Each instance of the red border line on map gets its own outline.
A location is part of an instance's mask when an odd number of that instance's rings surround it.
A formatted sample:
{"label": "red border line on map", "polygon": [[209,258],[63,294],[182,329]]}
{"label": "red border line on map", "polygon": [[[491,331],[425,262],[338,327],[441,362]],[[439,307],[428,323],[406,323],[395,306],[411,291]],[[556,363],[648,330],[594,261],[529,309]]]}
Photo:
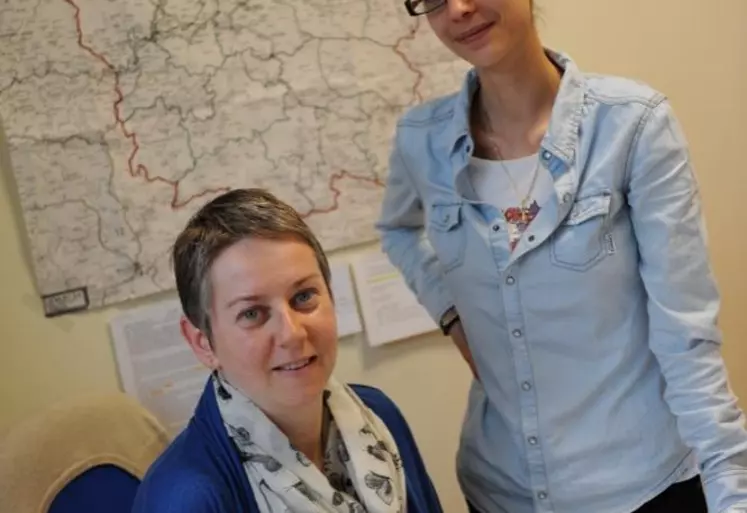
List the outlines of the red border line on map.
{"label": "red border line on map", "polygon": [[108,70],[112,72],[115,81],[114,90],[116,97],[113,108],[115,123],[119,126],[124,136],[132,142],[132,150],[128,159],[128,170],[132,177],[142,176],[148,183],[161,182],[173,188],[171,207],[175,209],[181,208],[193,200],[208,194],[228,191],[227,187],[215,189],[207,189],[190,197],[183,201],[179,201],[179,181],[169,180],[159,176],[151,177],[146,166],[139,164],[135,166],[134,161],[140,148],[136,133],[128,131],[122,117],[120,107],[124,99],[120,84],[120,77],[118,72],[112,64],[101,54],[97,52],[83,41],[83,34],[80,16],[81,10],[74,0],[63,0],[74,8],[78,45],[92,56],[106,66]]}
{"label": "red border line on map", "polygon": [[[128,170],[132,177],[142,176],[148,183],[161,182],[173,188],[171,206],[174,210],[185,206],[194,200],[208,194],[215,194],[228,191],[231,187],[223,187],[215,189],[207,189],[195,194],[184,200],[179,201],[179,181],[172,181],[159,176],[151,177],[146,166],[139,164],[135,166],[134,162],[140,148],[136,133],[128,131],[121,113],[121,105],[124,100],[124,96],[121,89],[119,72],[105,57],[86,44],[83,40],[83,31],[80,17],[81,10],[74,0],[63,0],[75,9],[74,16],[76,27],[78,45],[84,50],[104,65],[114,75],[114,89],[116,100],[113,105],[113,110],[115,122],[120,128],[124,136],[132,142],[132,150],[128,159]],[[313,208],[302,217],[333,212],[339,208],[339,197],[342,193],[336,186],[336,182],[344,178],[367,182],[384,188],[384,183],[378,178],[363,177],[354,175],[346,171],[341,171],[330,176],[328,186],[333,195],[333,205],[325,208]],[[414,29],[410,34],[403,39],[411,38],[414,34]],[[395,47],[395,51],[400,54],[402,53]],[[413,67],[408,61],[408,66]],[[419,74],[418,84],[421,79]]]}
{"label": "red border line on map", "polygon": [[301,217],[305,218],[315,214],[320,214],[329,213],[339,209],[339,197],[342,193],[336,186],[336,182],[345,178],[369,183],[383,188],[386,185],[378,178],[364,177],[352,174],[344,170],[330,176],[328,185],[329,189],[333,194],[333,202],[332,206],[324,208],[313,208],[309,211],[301,215]]}
{"label": "red border line on map", "polygon": [[407,34],[398,39],[393,48],[395,53],[402,59],[410,70],[417,75],[415,84],[413,85],[412,92],[420,103],[423,99],[420,88],[423,78],[423,72],[414,65],[400,48],[403,43],[408,40],[412,41],[414,38],[420,25],[420,19],[416,18],[414,23]]}

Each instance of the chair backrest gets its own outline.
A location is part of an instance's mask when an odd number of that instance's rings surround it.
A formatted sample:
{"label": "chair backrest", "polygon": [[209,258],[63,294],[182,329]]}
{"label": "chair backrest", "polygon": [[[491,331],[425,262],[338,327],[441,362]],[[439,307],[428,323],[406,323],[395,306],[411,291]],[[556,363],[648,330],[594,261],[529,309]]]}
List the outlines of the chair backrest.
{"label": "chair backrest", "polygon": [[139,483],[150,465],[169,443],[169,435],[159,422],[133,399],[123,394],[110,394],[101,396],[80,398],[62,403],[15,426],[0,444],[0,513],[129,513]]}

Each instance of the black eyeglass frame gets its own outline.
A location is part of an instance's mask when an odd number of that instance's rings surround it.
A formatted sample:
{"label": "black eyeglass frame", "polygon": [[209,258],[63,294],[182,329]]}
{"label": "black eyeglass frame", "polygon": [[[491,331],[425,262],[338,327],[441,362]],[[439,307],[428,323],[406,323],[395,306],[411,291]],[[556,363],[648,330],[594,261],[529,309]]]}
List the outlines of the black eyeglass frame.
{"label": "black eyeglass frame", "polygon": [[442,0],[439,4],[432,8],[423,12],[417,12],[412,4],[412,0],[404,0],[404,4],[407,11],[410,16],[418,16],[427,14],[436,10],[440,8],[445,4],[446,4],[447,0]]}

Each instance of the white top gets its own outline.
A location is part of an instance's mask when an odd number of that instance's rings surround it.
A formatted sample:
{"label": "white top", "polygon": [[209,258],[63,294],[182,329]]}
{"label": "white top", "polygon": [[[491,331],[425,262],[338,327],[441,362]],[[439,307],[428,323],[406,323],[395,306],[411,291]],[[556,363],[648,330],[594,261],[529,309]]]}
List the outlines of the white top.
{"label": "white top", "polygon": [[[509,243],[512,251],[520,239],[522,234],[540,210],[540,206],[555,192],[552,178],[548,171],[539,165],[538,154],[516,159],[499,161],[471,157],[468,171],[469,177],[478,200],[492,205],[504,215],[509,229]],[[528,195],[522,211],[521,200]]]}

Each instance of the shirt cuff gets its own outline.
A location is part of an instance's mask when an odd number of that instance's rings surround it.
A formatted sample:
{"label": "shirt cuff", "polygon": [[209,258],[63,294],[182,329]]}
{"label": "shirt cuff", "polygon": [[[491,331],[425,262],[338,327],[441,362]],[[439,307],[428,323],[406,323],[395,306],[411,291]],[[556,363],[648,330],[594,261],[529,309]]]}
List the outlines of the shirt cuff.
{"label": "shirt cuff", "polygon": [[728,470],[714,477],[704,480],[704,488],[709,512],[720,513],[747,513],[747,469],[743,470]]}
{"label": "shirt cuff", "polygon": [[455,305],[450,295],[446,292],[441,285],[427,294],[423,297],[421,303],[438,327],[442,317],[448,309]]}

